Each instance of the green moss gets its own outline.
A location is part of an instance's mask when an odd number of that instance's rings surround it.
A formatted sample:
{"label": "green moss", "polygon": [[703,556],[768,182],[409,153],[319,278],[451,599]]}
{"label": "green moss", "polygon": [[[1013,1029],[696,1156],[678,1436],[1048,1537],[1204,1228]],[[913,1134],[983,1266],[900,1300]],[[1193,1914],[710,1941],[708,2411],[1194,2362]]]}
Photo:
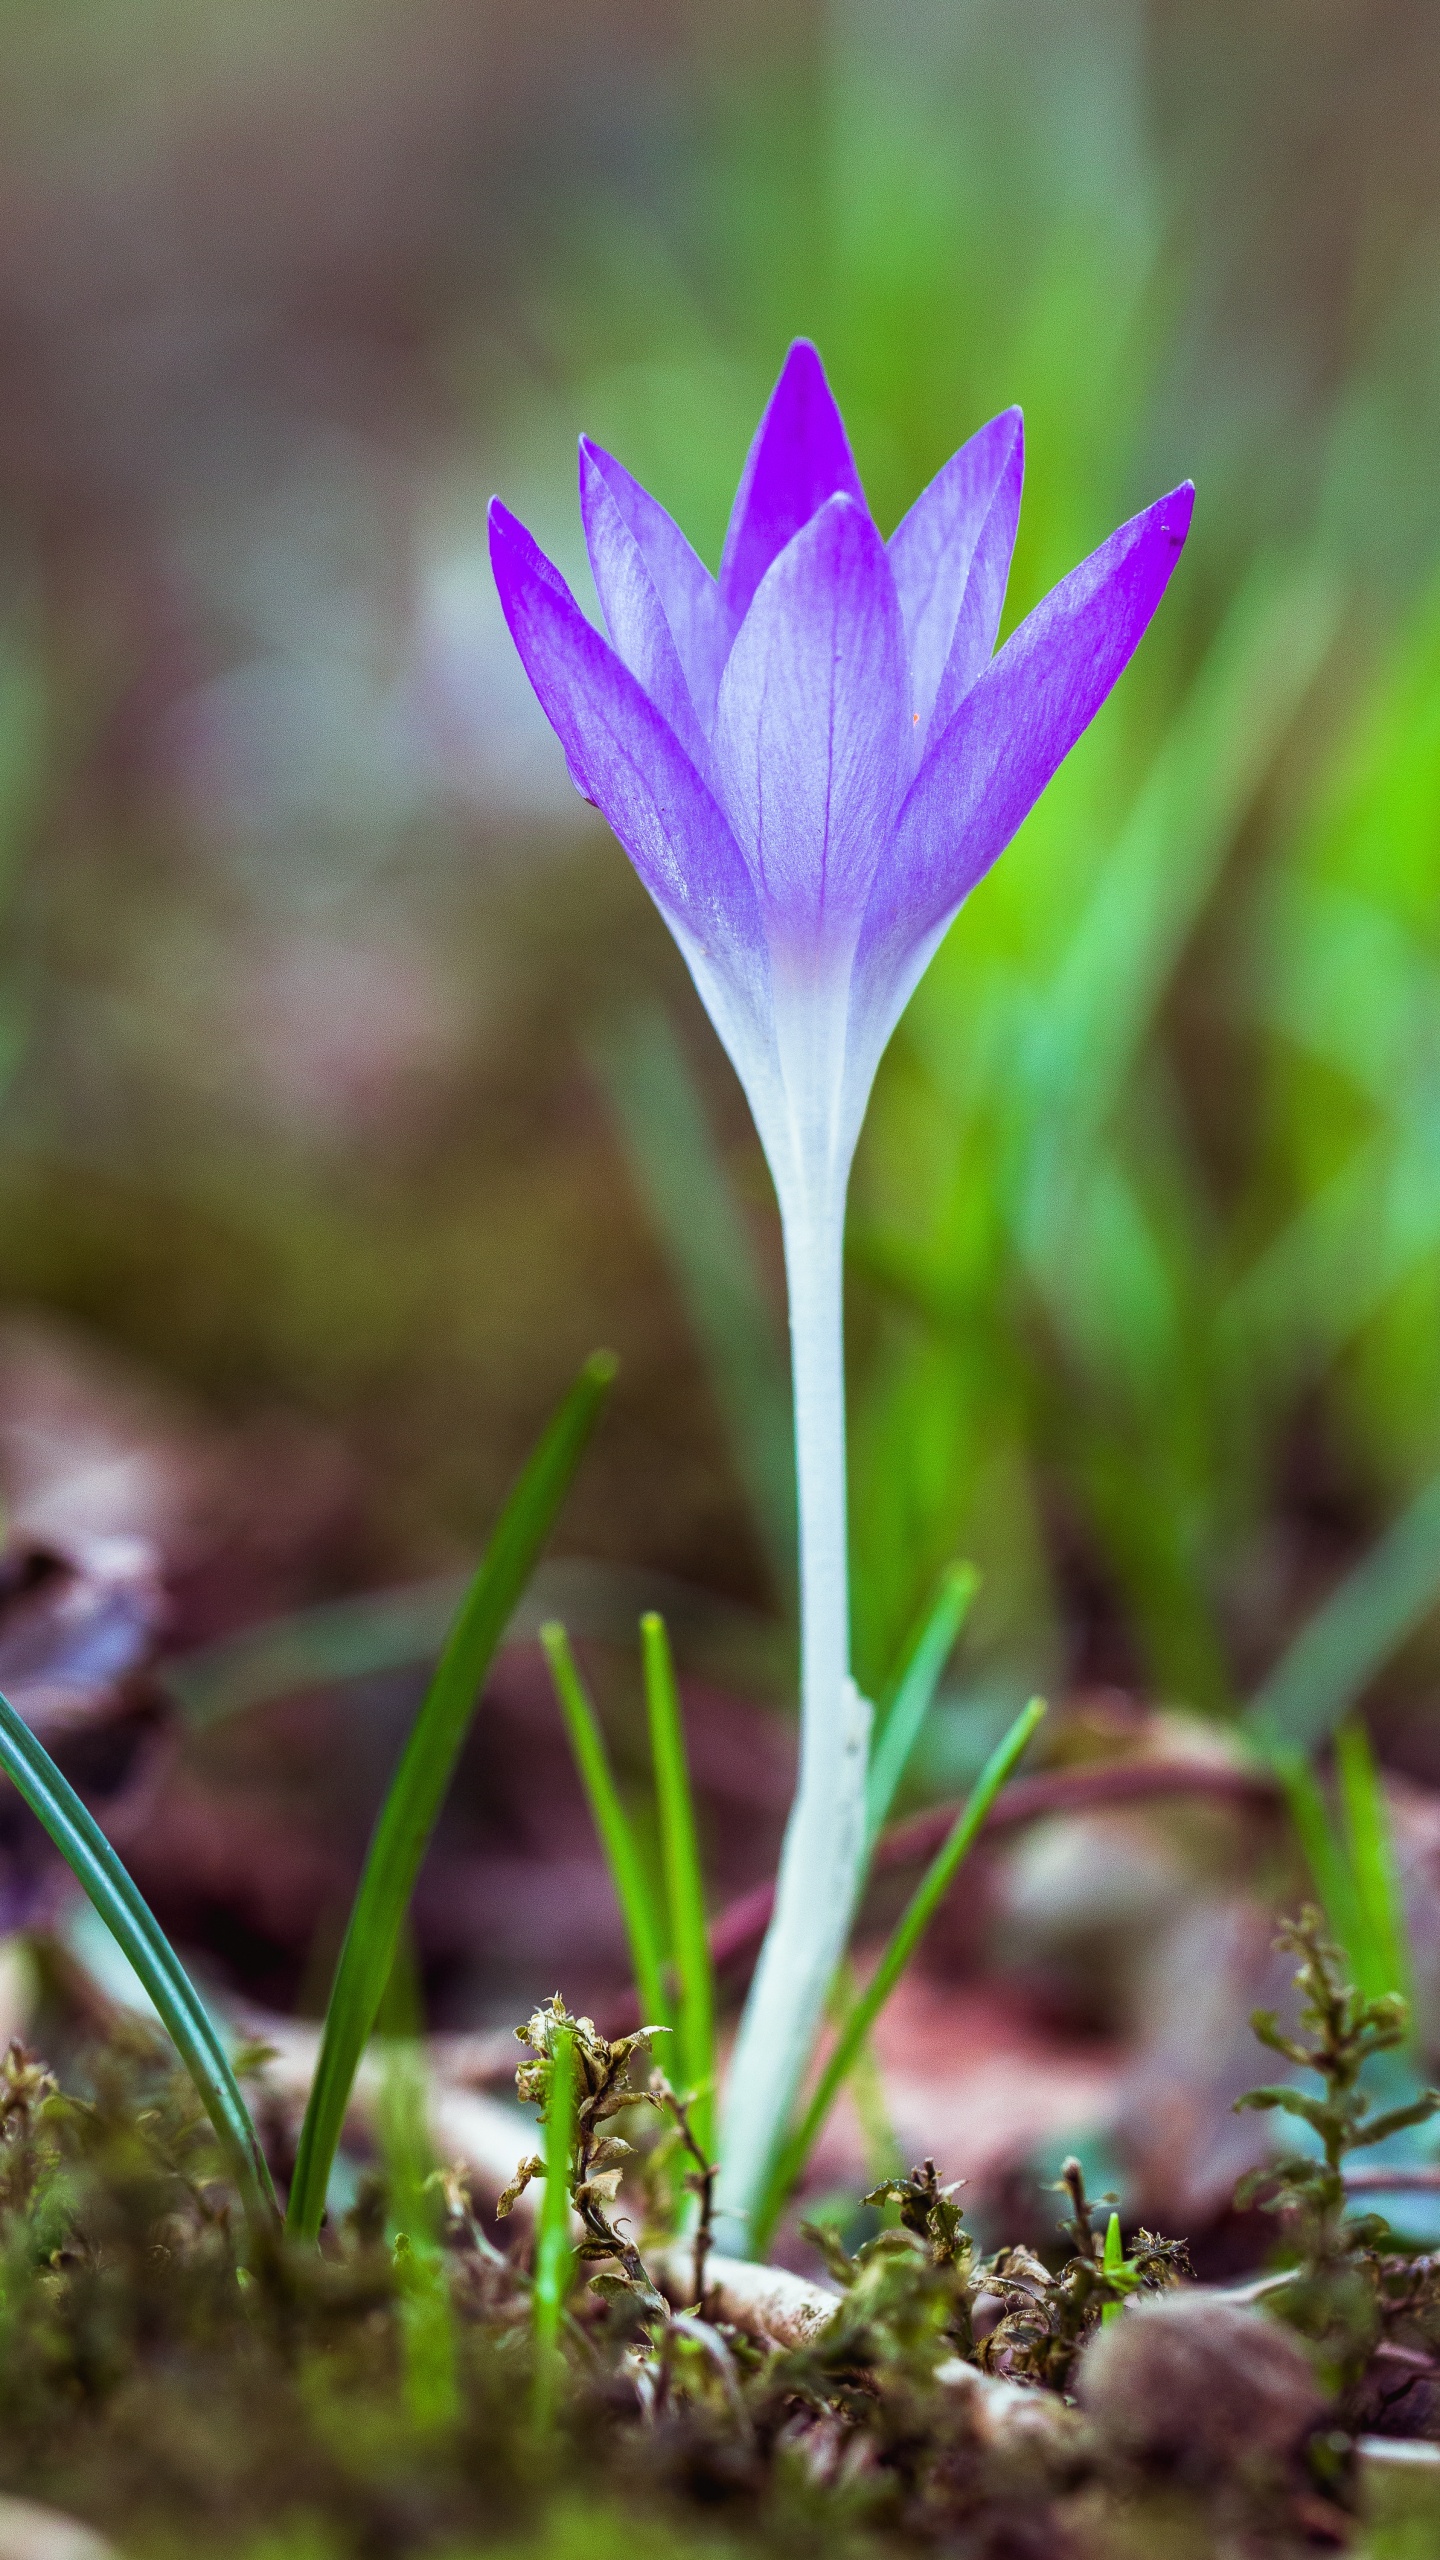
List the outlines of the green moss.
{"label": "green moss", "polygon": [[[723,2302],[677,2316],[664,2305],[638,2252],[652,2241],[609,2201],[612,2115],[645,2141],[627,2039],[612,2047],[569,2017],[586,2042],[571,2182],[586,2232],[562,2317],[558,2390],[536,2404],[529,2235],[497,2247],[453,2171],[400,2191],[398,2140],[318,2249],[248,2235],[190,2086],[150,2032],[129,2028],[82,2058],[69,2090],[13,2045],[0,2074],[0,2489],[80,2516],[142,2560],[623,2560],[822,2560],[876,2560],[922,2549],[982,2560],[1023,2552],[1106,2553],[1144,2483],[1119,2476],[1097,2431],[1063,2400],[1073,2356],[1132,2277],[1106,2260],[1073,2163],[1065,2178],[1067,2250],[1055,2271],[1014,2251],[979,2260],[931,2166],[890,2186],[886,2225],[852,2258],[830,2245],[843,2297],[833,2320],[804,2346],[767,2347],[725,2323]],[[1007,2441],[996,2431],[983,2370],[1027,2377],[1040,2424]],[[417,2389],[416,2286],[423,2273],[425,2320],[445,2333],[444,2391]],[[546,2038],[527,2032],[529,2095],[545,2104]],[[1298,2512],[1266,2518],[1275,2554],[1302,2547]],[[1175,2252],[1157,2243],[1135,2282],[1166,2282]],[[1313,2511],[1319,2483],[1298,2453],[1290,2490]],[[1000,2293],[1000,2327],[976,2335],[978,2300]],[[954,2387],[955,2358],[980,2367],[973,2391]],[[669,2182],[651,2178],[652,2206],[662,2211]]]}

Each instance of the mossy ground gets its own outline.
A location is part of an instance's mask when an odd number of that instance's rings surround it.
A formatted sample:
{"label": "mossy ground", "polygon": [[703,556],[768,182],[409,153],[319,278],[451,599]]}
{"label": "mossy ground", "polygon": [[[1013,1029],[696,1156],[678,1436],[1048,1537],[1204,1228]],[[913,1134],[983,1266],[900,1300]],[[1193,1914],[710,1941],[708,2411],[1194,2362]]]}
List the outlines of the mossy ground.
{"label": "mossy ground", "polygon": [[[63,2092],[36,2061],[10,2048],[0,2098],[0,2489],[80,2516],[139,2560],[463,2560],[666,2560],[667,2554],[867,2556],[921,2549],[972,2560],[1099,2560],[1099,2554],[1294,2553],[1350,2543],[1353,2470],[1343,2447],[1238,2464],[1222,2479],[1156,2481],[1119,2462],[1058,2389],[1035,2389],[1055,2427],[1005,2439],[943,2375],[960,2290],[975,2283],[955,2217],[919,2183],[858,2260],[831,2329],[802,2348],[766,2347],[732,2329],[719,2310],[657,2322],[628,2287],[597,2295],[576,2275],[553,2416],[537,2420],[527,2235],[501,2250],[452,2176],[417,2185],[396,2149],[319,2252],[254,2240],[221,2177],[207,2123],[158,2040],[129,2028],[83,2056]],[[1104,2291],[1076,2281],[1077,2251],[1061,2252],[1054,2271],[1056,2320],[1094,2335]],[[417,2227],[400,2238],[397,2202]]]}

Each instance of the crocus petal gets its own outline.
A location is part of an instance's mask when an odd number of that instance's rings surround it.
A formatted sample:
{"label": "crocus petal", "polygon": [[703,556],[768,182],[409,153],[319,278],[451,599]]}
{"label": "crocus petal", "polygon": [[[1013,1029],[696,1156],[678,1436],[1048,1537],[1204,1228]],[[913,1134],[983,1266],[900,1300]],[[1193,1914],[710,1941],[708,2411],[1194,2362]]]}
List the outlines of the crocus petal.
{"label": "crocus petal", "polygon": [[[592,525],[596,489],[604,487],[641,553],[670,631],[702,729],[708,734],[719,678],[732,631],[715,580],[664,508],[612,457],[588,438],[581,438],[581,505],[596,583],[614,637],[615,628],[601,577]],[[628,655],[617,636],[621,656]]]}
{"label": "crocus petal", "polygon": [[701,966],[729,986],[729,1027],[717,1023],[733,1052],[736,1022],[744,1015],[757,1051],[772,1047],[765,936],[751,875],[718,806],[665,719],[608,643],[587,620],[561,577],[520,523],[495,499],[490,508],[490,554],[504,615],[532,686],[564,749],[573,780],[604,814],[673,930],[698,978]]}
{"label": "crocus petal", "polygon": [[909,760],[906,662],[902,618],[886,551],[867,513],[847,495],[831,498],[791,541],[764,577],[732,650],[721,685],[712,744],[716,789],[759,885],[773,949],[822,951],[857,931],[875,861],[894,819]]}
{"label": "crocus petal", "polygon": [[943,467],[896,529],[888,547],[905,620],[912,680],[912,709],[922,744],[934,716],[937,733],[993,654],[1018,521],[1023,473],[1023,422],[1020,410],[1010,409],[978,432]]}
{"label": "crocus petal", "polygon": [[842,420],[814,345],[799,339],[791,347],[749,451],[730,518],[720,572],[720,593],[734,624],[744,616],[766,571],[792,538],[833,494],[844,493],[864,508],[864,495]]}
{"label": "crocus petal", "polygon": [[966,696],[926,754],[874,876],[856,957],[849,1076],[865,1091],[890,1032],[951,917],[1012,836],[1125,667],[1163,594],[1189,530],[1194,490],[1188,482],[1123,526],[1037,606]]}
{"label": "crocus petal", "polygon": [[582,444],[580,451],[580,495],[585,532],[596,588],[616,652],[671,728],[700,773],[708,771],[708,750],[674,638],[648,563],[603,474]]}

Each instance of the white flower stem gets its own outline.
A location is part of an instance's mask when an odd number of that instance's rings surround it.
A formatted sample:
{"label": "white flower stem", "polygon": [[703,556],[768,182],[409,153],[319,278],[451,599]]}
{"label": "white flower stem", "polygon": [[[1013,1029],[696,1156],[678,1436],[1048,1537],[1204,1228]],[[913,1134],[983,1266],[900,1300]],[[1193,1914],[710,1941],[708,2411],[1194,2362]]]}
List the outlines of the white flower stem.
{"label": "white flower stem", "polygon": [[717,2198],[717,2245],[747,2255],[749,2228],[817,2035],[826,1999],[849,1933],[862,1866],[870,1711],[850,1680],[843,1342],[843,1186],[838,1197],[794,1205],[783,1218],[793,1364],[800,1545],[801,1725],[798,1781],[782,1852],[775,1905],[728,2072]]}

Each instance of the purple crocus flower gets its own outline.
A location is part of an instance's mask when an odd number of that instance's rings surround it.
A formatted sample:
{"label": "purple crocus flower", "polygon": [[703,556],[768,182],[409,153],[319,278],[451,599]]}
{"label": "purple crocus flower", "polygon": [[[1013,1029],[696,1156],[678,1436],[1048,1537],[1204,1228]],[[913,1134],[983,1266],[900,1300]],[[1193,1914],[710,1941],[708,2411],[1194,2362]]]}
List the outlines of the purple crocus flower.
{"label": "purple crocus flower", "polygon": [[886,543],[872,522],[842,421],[813,346],[791,347],[742,472],[717,580],[666,513],[614,458],[582,439],[579,488],[590,560],[610,639],[602,638],[522,525],[496,500],[490,509],[491,558],[509,628],[579,790],[603,812],[669,925],[747,1093],[774,1177],[784,1227],[794,1362],[801,1547],[802,1763],[772,1922],[730,2074],[720,2186],[732,2239],[755,2207],[847,1934],[862,1869],[869,1712],[848,1677],[841,1274],[844,1199],[853,1152],[881,1053],[940,939],[1123,671],[1159,601],[1188,532],[1193,494],[1188,483],[1131,520],[1055,588],[995,653],[1020,501],[1023,427],[1014,409],[980,430],[942,469]]}

